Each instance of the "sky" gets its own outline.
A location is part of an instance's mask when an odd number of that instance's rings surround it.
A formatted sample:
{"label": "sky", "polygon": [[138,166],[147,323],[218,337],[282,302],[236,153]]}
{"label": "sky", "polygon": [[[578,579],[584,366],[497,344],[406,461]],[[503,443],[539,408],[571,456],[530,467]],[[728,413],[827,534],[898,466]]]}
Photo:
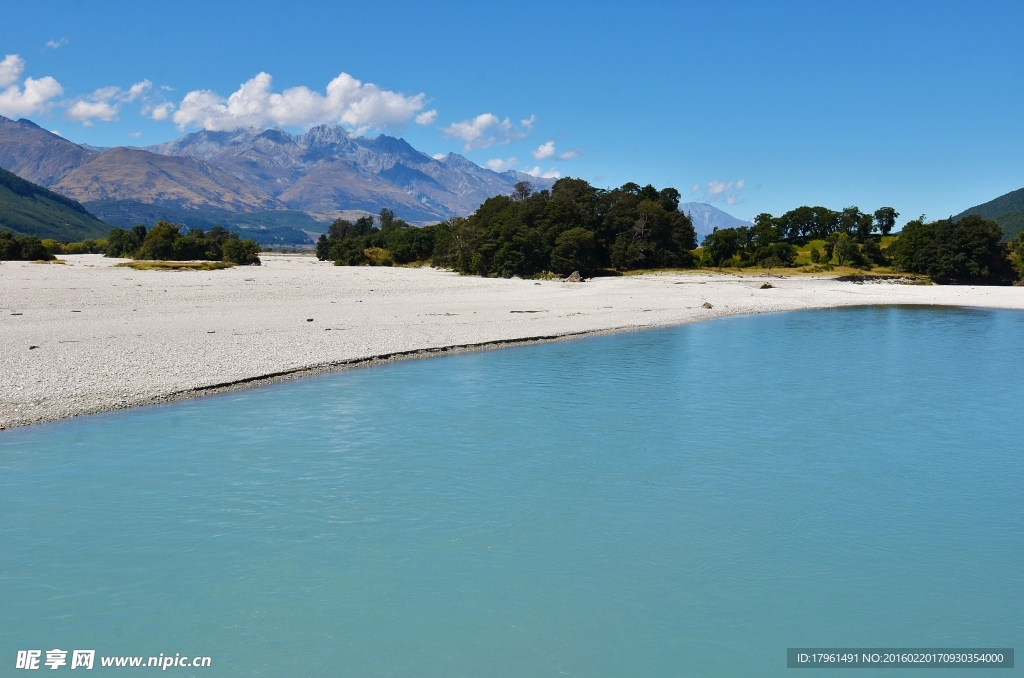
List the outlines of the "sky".
{"label": "sky", "polygon": [[686,201],[708,202],[743,219],[765,211],[776,215],[803,204],[869,210],[891,205],[906,219],[945,217],[1024,186],[1024,2],[1003,2],[629,2],[305,2],[272,1],[143,3],[94,0],[4,4],[0,25],[0,115],[28,118],[72,141],[100,146],[150,145],[196,131],[252,125],[300,132],[318,123],[342,124],[353,134],[394,134],[433,156],[454,151],[498,171],[511,168],[541,176],[579,176],[602,188],[632,182],[679,188]]}

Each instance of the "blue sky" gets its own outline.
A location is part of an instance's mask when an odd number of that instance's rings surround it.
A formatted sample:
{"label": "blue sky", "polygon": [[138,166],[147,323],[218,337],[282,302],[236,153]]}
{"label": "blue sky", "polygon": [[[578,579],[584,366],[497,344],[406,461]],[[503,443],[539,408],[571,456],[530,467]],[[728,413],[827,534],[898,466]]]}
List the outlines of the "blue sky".
{"label": "blue sky", "polygon": [[603,187],[631,181],[676,186],[688,200],[708,201],[744,219],[763,211],[778,214],[801,204],[896,208],[904,217],[944,217],[1024,185],[1024,3],[990,2],[536,3],[270,2],[220,3],[183,1],[174,3],[92,2],[6,3],[0,25],[0,57],[19,55],[0,64],[0,114],[28,117],[74,141],[106,146],[153,144],[202,128],[255,122],[298,130],[322,120],[341,121],[358,133],[396,132],[430,155],[457,151],[481,164],[581,177]]}

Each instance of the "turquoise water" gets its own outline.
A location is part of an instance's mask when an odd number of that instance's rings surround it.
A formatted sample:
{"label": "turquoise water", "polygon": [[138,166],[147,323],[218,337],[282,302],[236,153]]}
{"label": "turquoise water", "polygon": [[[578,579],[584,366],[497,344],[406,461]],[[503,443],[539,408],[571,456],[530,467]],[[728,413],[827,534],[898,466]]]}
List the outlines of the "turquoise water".
{"label": "turquoise water", "polygon": [[181,676],[784,676],[787,646],[1024,647],[1024,313],[875,307],[727,319],[677,328],[393,364],[173,404],[0,432],[0,675],[13,674],[16,649],[92,648],[102,655],[208,654],[211,669],[167,669]]}

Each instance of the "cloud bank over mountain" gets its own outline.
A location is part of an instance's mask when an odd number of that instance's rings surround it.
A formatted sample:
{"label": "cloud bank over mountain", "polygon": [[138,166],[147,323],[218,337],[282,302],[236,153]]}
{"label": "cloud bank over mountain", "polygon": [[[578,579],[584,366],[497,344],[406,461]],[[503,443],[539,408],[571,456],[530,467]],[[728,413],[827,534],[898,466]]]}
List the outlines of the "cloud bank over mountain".
{"label": "cloud bank over mountain", "polygon": [[[0,115],[15,119],[59,114],[66,120],[90,129],[101,123],[116,124],[130,110],[154,123],[172,122],[180,131],[228,132],[269,128],[305,132],[322,125],[340,126],[352,138],[388,131],[397,135],[409,126],[434,127],[440,116],[437,108],[427,108],[428,98],[424,92],[409,95],[362,82],[344,71],[330,81],[322,91],[302,85],[274,91],[272,75],[262,71],[225,96],[211,89],[192,89],[180,97],[171,95],[175,88],[145,78],[129,86],[109,85],[83,93],[66,93],[64,86],[51,76],[25,77],[26,63],[18,54],[9,54],[0,61]],[[529,138],[538,120],[535,114],[518,120],[488,112],[436,127],[442,138],[460,141],[464,152],[508,145]],[[559,152],[552,139],[531,150],[521,149],[524,156],[528,151],[539,164],[519,174],[546,181],[563,176],[563,172],[546,163],[576,159],[583,153],[579,148]],[[516,156],[489,159],[483,164],[500,175],[511,171],[520,164]],[[139,139],[145,135],[142,130],[129,128],[124,138]],[[57,49],[68,41],[62,40],[43,49]],[[433,156],[436,161],[447,156],[443,152]]]}
{"label": "cloud bank over mountain", "polygon": [[302,86],[289,88],[280,93],[272,92],[272,76],[262,71],[225,99],[211,90],[195,90],[187,93],[171,117],[180,130],[195,126],[208,131],[231,131],[245,127],[295,127],[307,129],[319,124],[339,124],[359,135],[373,128],[400,131],[415,119],[417,124],[428,125],[436,118],[436,111],[425,111],[425,93],[409,96],[383,89],[371,83],[364,83],[343,72],[329,83],[324,94]]}

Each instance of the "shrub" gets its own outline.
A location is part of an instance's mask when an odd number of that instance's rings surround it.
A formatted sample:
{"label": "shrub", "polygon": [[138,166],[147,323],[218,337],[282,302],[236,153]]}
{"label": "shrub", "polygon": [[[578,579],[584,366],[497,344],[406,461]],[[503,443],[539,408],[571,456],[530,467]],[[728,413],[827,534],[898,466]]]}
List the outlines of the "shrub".
{"label": "shrub", "polygon": [[765,268],[792,266],[796,258],[796,248],[791,244],[784,242],[775,242],[768,245],[758,248],[754,258],[757,263]]}
{"label": "shrub", "polygon": [[175,238],[172,244],[172,255],[166,258],[180,261],[189,260],[208,260],[216,258],[209,250],[205,235],[202,230],[194,230],[185,235]]}
{"label": "shrub", "polygon": [[10,232],[5,231],[0,233],[0,260],[21,260],[21,242]]}
{"label": "shrub", "polygon": [[1024,282],[1024,231],[1021,231],[1016,238],[1010,245],[1011,253],[1011,263],[1014,270],[1017,275],[1018,282]]}
{"label": "shrub", "polygon": [[43,260],[52,260],[54,257],[47,249],[39,238],[34,236],[16,236],[15,239],[20,241],[20,259],[28,261]]}
{"label": "shrub", "polygon": [[377,266],[393,266],[393,260],[388,250],[377,247],[364,248],[364,254],[370,265]]}
{"label": "shrub", "polygon": [[105,253],[109,243],[105,240],[97,240],[87,239],[80,242],[68,243],[65,247],[66,254],[101,254]]}
{"label": "shrub", "polygon": [[65,253],[65,247],[59,242],[52,239],[43,239],[42,244],[51,255],[61,254]]}
{"label": "shrub", "polygon": [[869,238],[862,246],[862,253],[868,262],[878,265],[886,265],[888,262],[879,244],[876,240]]}
{"label": "shrub", "polygon": [[333,261],[336,266],[356,266],[368,264],[369,261],[365,253],[365,248],[360,241],[352,238],[346,238],[331,244],[329,251],[328,258]]}
{"label": "shrub", "polygon": [[42,244],[41,240],[34,236],[22,236],[21,241],[21,259],[26,261],[45,260],[50,260],[54,258]]}
{"label": "shrub", "polygon": [[714,265],[720,267],[740,250],[742,245],[741,232],[735,228],[727,228],[721,229],[715,228],[712,233],[707,235],[702,244],[705,253]]}
{"label": "shrub", "polygon": [[234,237],[224,241],[222,246],[223,254],[223,261],[234,263],[240,265],[261,265],[261,261],[258,256],[260,249],[259,245],[254,241],[250,239],[241,239]]}

